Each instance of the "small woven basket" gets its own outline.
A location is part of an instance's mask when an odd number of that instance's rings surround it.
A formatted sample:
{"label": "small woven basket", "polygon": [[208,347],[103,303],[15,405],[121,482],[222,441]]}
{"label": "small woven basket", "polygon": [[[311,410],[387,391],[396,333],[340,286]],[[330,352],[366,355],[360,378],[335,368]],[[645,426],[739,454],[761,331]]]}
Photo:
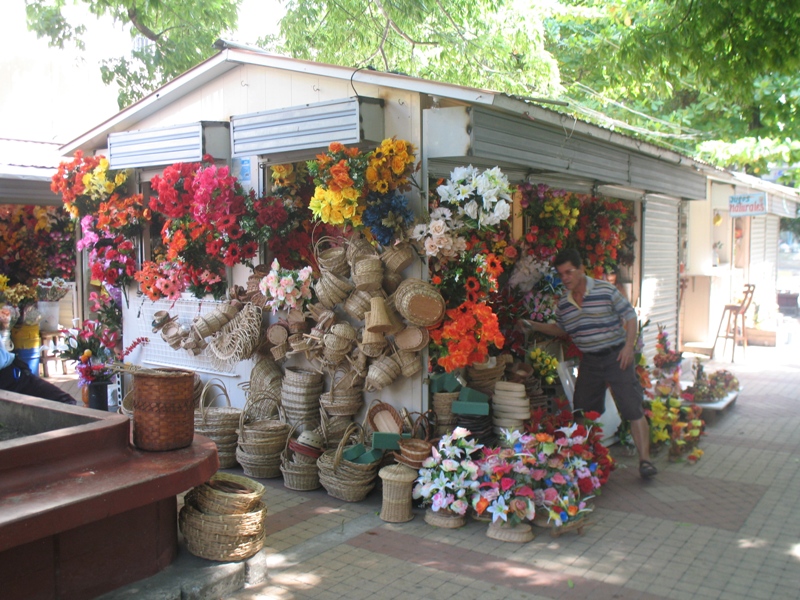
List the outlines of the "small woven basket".
{"label": "small woven basket", "polygon": [[399,351],[395,355],[395,359],[400,368],[401,374],[405,377],[409,378],[412,377],[421,371],[422,366],[418,354],[414,352]]}
{"label": "small woven basket", "polygon": [[403,419],[398,412],[393,406],[378,399],[375,399],[370,406],[366,416],[367,422],[372,430],[376,432],[398,433],[402,433],[404,425]]}
{"label": "small woven basket", "polygon": [[416,257],[416,254],[412,246],[407,242],[401,242],[384,251],[381,258],[387,270],[392,272],[399,273],[403,271],[413,263]]}
{"label": "small woven basket", "polygon": [[413,352],[417,352],[421,351],[428,345],[430,337],[427,329],[416,326],[410,326],[405,328],[394,336],[395,344],[399,350]]}
{"label": "small woven basket", "polygon": [[263,485],[249,478],[217,471],[205,484],[195,487],[195,496],[197,507],[206,514],[227,515],[241,514],[250,512],[260,503],[265,491]]}
{"label": "small woven basket", "polygon": [[430,442],[415,438],[410,438],[408,439],[402,438],[397,442],[402,456],[413,462],[419,462],[423,461],[431,455],[432,445]]}
{"label": "small woven basket", "polygon": [[267,479],[280,477],[280,456],[251,455],[245,452],[241,448],[237,448],[236,453],[236,460],[241,466],[244,473],[249,476],[261,479]]}
{"label": "small woven basket", "polygon": [[288,329],[286,326],[280,323],[273,323],[267,330],[267,337],[270,343],[276,346],[286,342],[289,334]]}
{"label": "small woven basket", "polygon": [[342,309],[351,317],[358,321],[364,321],[366,312],[370,310],[370,299],[381,291],[364,291],[356,289],[349,296],[342,306]]}
{"label": "small woven basket", "polygon": [[377,255],[377,250],[368,240],[358,233],[349,239],[346,254],[346,258],[352,269],[353,265],[359,260],[364,257],[373,256]]}
{"label": "small woven basket", "polygon": [[403,465],[394,464],[381,468],[378,474],[383,483],[382,490],[383,496],[380,517],[383,521],[396,523],[409,521],[413,519],[412,504],[412,493],[413,483],[418,475],[417,471]]}
{"label": "small woven basket", "polygon": [[369,291],[380,290],[383,279],[384,264],[378,256],[366,256],[355,262],[352,268],[352,279],[357,290],[364,291]]}
{"label": "small woven basket", "polygon": [[[342,239],[338,239],[328,236],[322,236],[314,245],[314,254],[320,269],[324,269],[339,276],[346,277],[350,276],[350,266],[347,260],[346,249],[346,240]],[[325,244],[329,247],[324,248]]]}
{"label": "small woven basket", "polygon": [[393,271],[385,270],[382,285],[383,291],[388,295],[393,294],[397,289],[404,278],[401,273]]}
{"label": "small woven basket", "polygon": [[412,278],[402,281],[394,293],[394,307],[409,323],[423,327],[430,327],[439,323],[444,316],[446,304],[439,290],[432,285],[419,279]]}
{"label": "small woven basket", "polygon": [[386,355],[370,364],[365,382],[365,389],[370,392],[378,391],[390,385],[400,376],[401,370],[399,365],[392,356]]}
{"label": "small woven basket", "polygon": [[191,445],[194,434],[194,372],[177,369],[140,369],[133,372],[133,442],[138,449],[150,451],[165,451],[178,449]]}

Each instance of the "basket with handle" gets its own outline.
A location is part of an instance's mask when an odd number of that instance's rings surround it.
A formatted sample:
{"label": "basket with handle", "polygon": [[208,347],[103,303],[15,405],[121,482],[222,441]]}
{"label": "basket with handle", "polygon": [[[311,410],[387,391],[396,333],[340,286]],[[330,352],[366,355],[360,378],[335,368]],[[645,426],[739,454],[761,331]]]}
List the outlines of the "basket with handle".
{"label": "basket with handle", "polygon": [[321,236],[314,244],[313,249],[316,260],[319,267],[337,275],[347,278],[350,274],[350,266],[347,260],[346,239],[339,239],[329,236]]}
{"label": "basket with handle", "polygon": [[291,427],[287,422],[282,409],[277,406],[278,418],[264,418],[256,420],[247,420],[247,406],[241,413],[238,432],[238,447],[245,453],[253,457],[260,456],[275,455],[279,454],[285,443]]}
{"label": "basket with handle", "polygon": [[295,425],[290,432],[283,451],[281,454],[281,470],[284,480],[284,486],[290,489],[298,491],[309,491],[317,489],[321,486],[319,479],[319,468],[315,460],[309,463],[295,460],[295,453],[289,444],[296,429]]}
{"label": "basket with handle", "polygon": [[416,352],[400,351],[395,352],[395,360],[400,367],[401,374],[405,377],[412,377],[421,371],[422,365],[419,356]]}
{"label": "basket with handle", "polygon": [[416,257],[416,253],[410,243],[406,242],[400,242],[387,249],[381,254],[381,258],[387,270],[398,273],[403,271],[413,263]]}
{"label": "basket with handle", "polygon": [[376,432],[397,433],[402,433],[404,426],[403,419],[398,412],[393,406],[378,399],[374,399],[370,405],[366,415],[366,421],[371,429]]}
{"label": "basket with handle", "polygon": [[363,427],[356,423],[351,423],[348,427],[336,448],[323,453],[318,460],[320,483],[332,497],[349,502],[357,502],[363,500],[374,487],[380,460],[366,464],[359,464],[343,459],[343,453],[348,443],[363,443],[364,437]]}
{"label": "basket with handle", "polygon": [[[320,395],[320,405],[328,415],[353,415],[357,414],[363,405],[363,389],[359,387],[351,387],[352,380],[348,376],[351,371],[339,366],[333,374],[331,387],[330,391]],[[336,374],[343,373],[337,381]]]}
{"label": "basket with handle", "polygon": [[357,290],[366,291],[372,291],[379,290],[382,284],[383,278],[384,265],[379,256],[365,256],[353,264],[352,271],[352,279]]}
{"label": "basket with handle", "polygon": [[392,355],[385,355],[370,364],[365,382],[365,389],[371,392],[380,390],[392,384],[399,376],[401,372],[400,367]]}
{"label": "basket with handle", "polygon": [[370,310],[370,302],[372,297],[381,293],[380,290],[372,291],[364,291],[355,289],[343,304],[342,309],[351,317],[358,321],[364,321],[366,312]]}
{"label": "basket with handle", "polygon": [[385,270],[382,285],[382,289],[387,295],[391,295],[396,291],[400,284],[404,279],[402,274],[395,271]]}
{"label": "basket with handle", "polygon": [[174,450],[188,446],[192,443],[194,432],[194,400],[193,396],[194,384],[194,372],[178,369],[137,369],[131,373],[133,378],[133,443],[140,450],[159,451]]}
{"label": "basket with handle", "polygon": [[[221,380],[214,378],[205,383],[202,394],[199,408],[195,410],[194,419],[195,433],[203,435],[211,439],[216,444],[221,468],[233,468],[236,464],[235,454],[238,438],[236,431],[242,413],[240,409],[232,407],[227,389]],[[226,406],[210,406],[219,398],[223,398]]]}
{"label": "basket with handle", "polygon": [[362,258],[368,256],[373,256],[377,255],[377,250],[366,238],[359,234],[353,236],[349,239],[346,254],[347,260],[351,267]]}

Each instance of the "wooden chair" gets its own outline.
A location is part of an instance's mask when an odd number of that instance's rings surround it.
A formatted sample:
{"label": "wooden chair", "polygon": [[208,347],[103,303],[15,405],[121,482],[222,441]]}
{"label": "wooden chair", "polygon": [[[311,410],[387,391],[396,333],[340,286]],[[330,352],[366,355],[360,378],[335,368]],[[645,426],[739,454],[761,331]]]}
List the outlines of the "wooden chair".
{"label": "wooden chair", "polygon": [[746,284],[744,288],[743,297],[740,303],[725,305],[711,352],[712,359],[718,339],[722,338],[725,340],[723,348],[723,356],[729,339],[733,340],[733,346],[731,358],[731,362],[734,362],[735,351],[738,344],[741,340],[745,352],[747,345],[747,336],[745,324],[745,315],[752,301],[755,288],[754,284]]}

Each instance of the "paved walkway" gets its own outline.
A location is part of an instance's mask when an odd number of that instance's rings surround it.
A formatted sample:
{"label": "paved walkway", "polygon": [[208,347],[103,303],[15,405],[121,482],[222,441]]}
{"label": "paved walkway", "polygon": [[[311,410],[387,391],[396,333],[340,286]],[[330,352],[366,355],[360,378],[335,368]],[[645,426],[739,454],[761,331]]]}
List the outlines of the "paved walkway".
{"label": "paved walkway", "polygon": [[499,542],[485,537],[486,523],[471,522],[458,530],[442,530],[425,524],[422,509],[415,509],[415,519],[405,524],[387,524],[379,519],[380,493],[374,492],[365,502],[352,504],[332,499],[322,490],[304,493],[285,490],[281,480],[264,480],[269,511],[266,547],[268,582],[223,597],[238,600],[278,599],[340,600],[414,598],[458,600],[608,598],[725,599],[798,598],[800,585],[800,320],[787,322],[789,344],[775,348],[749,347],[744,356],[737,349],[737,364],[719,360],[708,363],[707,372],[726,367],[737,375],[744,389],[731,409],[711,424],[701,445],[706,453],[696,465],[668,462],[665,453],[654,457],[661,474],[649,483],[638,478],[636,460],[617,446],[611,449],[620,464],[597,500],[590,527],[581,536],[571,532],[556,539],[540,528],[534,541],[521,545]]}

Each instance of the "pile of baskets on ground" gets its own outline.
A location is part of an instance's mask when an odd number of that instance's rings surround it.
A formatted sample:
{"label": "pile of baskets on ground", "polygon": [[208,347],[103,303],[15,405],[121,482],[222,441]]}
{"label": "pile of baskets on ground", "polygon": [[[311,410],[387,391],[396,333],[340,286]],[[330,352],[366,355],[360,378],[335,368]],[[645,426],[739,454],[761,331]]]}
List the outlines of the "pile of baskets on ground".
{"label": "pile of baskets on ground", "polygon": [[247,559],[263,548],[266,532],[265,527],[267,508],[262,499],[265,491],[264,486],[248,478],[219,472],[207,482],[190,490],[186,495],[179,516],[179,527],[184,536],[189,551],[198,557],[218,561],[233,561]]}

